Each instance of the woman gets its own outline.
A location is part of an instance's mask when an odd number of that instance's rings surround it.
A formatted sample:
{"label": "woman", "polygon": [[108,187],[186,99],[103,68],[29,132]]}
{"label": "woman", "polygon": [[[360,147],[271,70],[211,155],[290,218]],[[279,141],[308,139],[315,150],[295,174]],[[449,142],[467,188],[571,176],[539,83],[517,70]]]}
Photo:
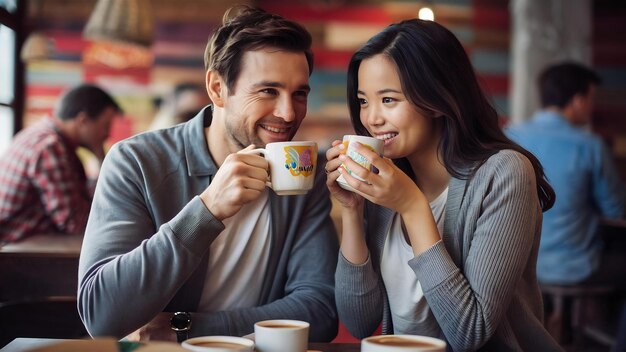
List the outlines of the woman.
{"label": "woman", "polygon": [[[413,19],[394,24],[372,38],[352,56],[348,71],[348,96],[351,119],[356,132],[384,140],[384,158],[359,145],[356,150],[375,166],[374,173],[366,170],[342,154],[343,145],[337,140],[327,152],[328,188],[341,205],[343,234],[336,278],[336,296],[340,319],[352,334],[360,338],[371,335],[382,321],[383,333],[431,335],[445,339],[453,350],[534,351],[561,349],[543,327],[542,301],[535,271],[542,215],[554,202],[554,192],[544,178],[542,167],[534,156],[508,139],[499,127],[497,114],[480,89],[471,64],[461,45],[451,32],[434,22]],[[340,174],[357,192],[353,193],[340,188],[336,181]],[[342,164],[366,181],[361,182],[344,170]]]}

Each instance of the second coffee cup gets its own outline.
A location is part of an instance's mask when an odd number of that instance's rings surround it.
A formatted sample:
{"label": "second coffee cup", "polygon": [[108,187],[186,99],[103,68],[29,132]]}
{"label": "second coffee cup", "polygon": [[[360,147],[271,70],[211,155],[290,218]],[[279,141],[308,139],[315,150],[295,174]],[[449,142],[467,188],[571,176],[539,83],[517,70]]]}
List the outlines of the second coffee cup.
{"label": "second coffee cup", "polygon": [[317,143],[310,141],[292,141],[288,142],[282,142],[268,143],[265,147],[252,150],[246,153],[262,154],[269,163],[270,167],[270,179],[267,185],[271,188],[279,195],[300,195],[305,194],[313,187],[317,164],[318,149]]}
{"label": "second coffee cup", "polygon": [[[353,135],[345,135],[342,142],[344,146],[345,154],[364,168],[371,171],[372,167],[371,163],[354,149],[354,142],[357,142],[376,153],[379,155],[383,155],[384,142],[382,140],[367,136]],[[337,183],[344,189],[351,191],[355,190],[347,183],[341,174],[337,179]],[[362,181],[364,181],[359,177],[346,168],[346,171],[352,176]]]}
{"label": "second coffee cup", "polygon": [[256,349],[259,352],[307,352],[309,329],[310,326],[308,322],[295,320],[267,320],[255,323],[254,328],[255,333]]}
{"label": "second coffee cup", "polygon": [[226,336],[203,336],[189,339],[182,342],[182,347],[188,350],[198,352],[253,352],[255,345],[253,341],[242,337]]}

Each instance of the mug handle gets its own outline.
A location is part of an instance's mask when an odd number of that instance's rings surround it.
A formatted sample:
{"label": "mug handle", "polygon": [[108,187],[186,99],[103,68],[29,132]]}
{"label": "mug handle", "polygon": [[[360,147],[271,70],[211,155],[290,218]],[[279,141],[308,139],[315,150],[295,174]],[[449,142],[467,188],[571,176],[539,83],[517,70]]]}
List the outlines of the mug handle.
{"label": "mug handle", "polygon": [[[255,154],[259,155],[263,154],[263,156],[266,160],[270,160],[266,157],[266,154],[267,152],[265,148],[259,148],[248,151],[243,151],[240,153],[247,154]],[[266,186],[271,188],[273,189],[271,182],[272,181],[266,181]],[[269,179],[269,174],[268,177]]]}

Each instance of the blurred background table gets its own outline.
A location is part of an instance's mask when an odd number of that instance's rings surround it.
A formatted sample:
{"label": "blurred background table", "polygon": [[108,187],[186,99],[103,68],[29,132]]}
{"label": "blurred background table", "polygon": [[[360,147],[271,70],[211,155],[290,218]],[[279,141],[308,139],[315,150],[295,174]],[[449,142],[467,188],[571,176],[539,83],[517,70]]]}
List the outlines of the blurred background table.
{"label": "blurred background table", "polygon": [[8,301],[16,299],[33,298],[53,296],[75,296],[77,291],[78,271],[78,263],[82,241],[82,236],[55,234],[43,234],[30,237],[20,242],[0,246],[0,302]]}
{"label": "blurred background table", "polygon": [[80,338],[88,335],[78,315],[77,307],[78,265],[83,236],[56,234],[42,234],[33,236],[19,242],[0,246],[0,319],[2,326],[0,333],[0,346],[3,346],[17,337],[29,337]]}
{"label": "blurred background table", "polygon": [[19,242],[0,245],[0,255],[8,254],[28,256],[35,255],[55,256],[64,257],[78,257],[81,247],[83,238],[82,236],[52,233],[50,234],[40,234],[29,237]]}

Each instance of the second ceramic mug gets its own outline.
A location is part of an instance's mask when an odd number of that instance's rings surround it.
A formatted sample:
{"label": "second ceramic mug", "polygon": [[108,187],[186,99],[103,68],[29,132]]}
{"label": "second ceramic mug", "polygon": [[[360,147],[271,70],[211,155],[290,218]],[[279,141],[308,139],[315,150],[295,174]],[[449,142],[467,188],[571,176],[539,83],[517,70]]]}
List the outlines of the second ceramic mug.
{"label": "second ceramic mug", "polygon": [[[383,154],[384,141],[369,136],[351,135],[345,135],[342,142],[344,146],[345,154],[364,168],[370,170],[373,168],[369,160],[368,160],[354,150],[354,142],[357,142],[369,149],[373,151],[379,155]],[[337,179],[338,184],[343,188],[350,191],[355,191],[345,180],[341,174]],[[345,170],[352,176],[362,181],[362,179],[348,169]]]}
{"label": "second ceramic mug", "polygon": [[300,195],[305,194],[313,187],[317,164],[318,147],[316,142],[308,141],[292,141],[288,142],[282,142],[268,143],[265,147],[252,150],[246,153],[257,153],[263,155],[270,165],[270,179],[268,186],[274,190],[279,195]]}
{"label": "second ceramic mug", "polygon": [[188,350],[198,352],[253,352],[255,345],[253,341],[242,337],[226,336],[203,336],[199,337],[191,338],[182,342],[182,347]]}
{"label": "second ceramic mug", "polygon": [[294,320],[266,320],[255,323],[254,328],[256,351],[261,352],[307,352],[309,329],[309,322]]}

